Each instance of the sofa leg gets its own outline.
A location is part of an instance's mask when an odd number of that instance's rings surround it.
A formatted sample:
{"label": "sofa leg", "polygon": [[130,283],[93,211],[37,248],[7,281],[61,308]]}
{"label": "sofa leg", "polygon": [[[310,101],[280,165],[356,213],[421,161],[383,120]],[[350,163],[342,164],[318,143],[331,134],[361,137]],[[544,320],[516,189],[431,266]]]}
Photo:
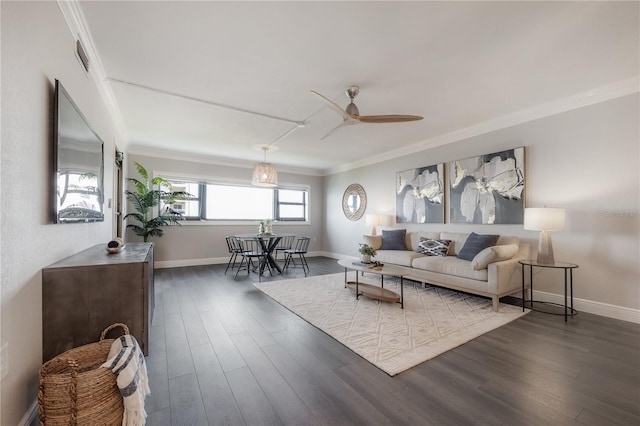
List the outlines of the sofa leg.
{"label": "sofa leg", "polygon": [[493,307],[493,311],[495,312],[499,312],[499,297],[497,296],[492,296]]}

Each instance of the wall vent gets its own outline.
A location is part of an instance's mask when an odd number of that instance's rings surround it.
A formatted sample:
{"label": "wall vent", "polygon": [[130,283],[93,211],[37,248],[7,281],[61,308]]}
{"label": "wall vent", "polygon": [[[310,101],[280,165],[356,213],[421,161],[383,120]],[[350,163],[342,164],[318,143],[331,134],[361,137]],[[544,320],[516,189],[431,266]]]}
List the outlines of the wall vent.
{"label": "wall vent", "polygon": [[76,43],[76,52],[82,64],[87,72],[89,71],[89,59],[79,39],[78,39]]}

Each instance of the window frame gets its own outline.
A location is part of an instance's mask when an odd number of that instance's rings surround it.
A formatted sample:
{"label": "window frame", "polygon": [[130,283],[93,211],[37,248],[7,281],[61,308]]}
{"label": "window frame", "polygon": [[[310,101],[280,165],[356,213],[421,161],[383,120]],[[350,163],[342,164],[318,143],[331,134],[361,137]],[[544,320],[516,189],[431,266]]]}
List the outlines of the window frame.
{"label": "window frame", "polygon": [[[250,180],[193,175],[171,172],[154,171],[153,176],[162,176],[168,181],[172,183],[174,182],[198,184],[200,195],[196,200],[199,201],[199,217],[193,216],[186,216],[179,222],[184,225],[194,225],[198,224],[209,225],[241,225],[254,224],[257,219],[205,219],[207,195],[206,185],[225,185],[230,186],[253,187]],[[281,183],[275,188],[271,188],[274,192],[272,210],[272,216],[274,221],[280,225],[299,225],[310,224],[310,195],[311,189],[310,185],[302,184]],[[278,198],[279,190],[303,191],[303,203],[297,203],[283,202],[284,205],[302,205],[304,209],[305,218],[290,218],[278,219],[277,214],[279,213]]]}
{"label": "window frame", "polygon": [[[284,187],[282,188],[275,188],[277,189],[274,194],[274,209],[273,216],[275,221],[282,222],[306,222],[308,219],[308,198],[309,190],[303,191],[299,189]],[[284,190],[297,191],[301,191],[303,195],[303,199],[302,202],[287,202],[279,200],[280,189]],[[300,218],[292,217],[285,217],[284,220],[280,212],[282,205],[289,206],[301,206],[303,210],[304,217]]]}

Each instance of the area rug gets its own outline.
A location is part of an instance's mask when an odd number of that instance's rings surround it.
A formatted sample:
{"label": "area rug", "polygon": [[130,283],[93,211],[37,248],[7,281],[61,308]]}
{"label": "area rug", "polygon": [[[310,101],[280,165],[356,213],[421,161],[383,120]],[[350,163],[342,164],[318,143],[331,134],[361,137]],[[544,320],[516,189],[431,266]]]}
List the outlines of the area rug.
{"label": "area rug", "polygon": [[[493,312],[491,300],[434,286],[423,287],[419,284],[404,284],[404,309],[400,309],[400,304],[379,301],[362,296],[356,301],[355,292],[344,287],[344,273],[257,283],[253,285],[305,320],[334,338],[391,376],[395,375],[527,314],[518,306],[500,304],[500,312]],[[386,277],[385,287],[400,294],[399,283]],[[379,284],[379,276],[365,275],[359,281]],[[353,278],[354,272],[349,272],[349,279]]]}

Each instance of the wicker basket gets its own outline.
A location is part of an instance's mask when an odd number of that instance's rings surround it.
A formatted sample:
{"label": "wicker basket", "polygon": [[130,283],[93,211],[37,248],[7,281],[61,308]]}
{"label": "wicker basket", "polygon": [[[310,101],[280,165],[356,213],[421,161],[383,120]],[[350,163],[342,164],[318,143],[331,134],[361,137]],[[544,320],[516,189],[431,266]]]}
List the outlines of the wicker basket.
{"label": "wicker basket", "polygon": [[46,362],[40,369],[38,400],[39,404],[39,417],[41,425],[121,425],[124,411],[122,397],[116,383],[116,375],[109,369],[100,367],[106,360],[114,339],[105,339],[107,332],[116,327],[122,327],[127,335],[130,331],[125,324],[115,323],[104,330],[100,337],[100,341],[71,349]]}

